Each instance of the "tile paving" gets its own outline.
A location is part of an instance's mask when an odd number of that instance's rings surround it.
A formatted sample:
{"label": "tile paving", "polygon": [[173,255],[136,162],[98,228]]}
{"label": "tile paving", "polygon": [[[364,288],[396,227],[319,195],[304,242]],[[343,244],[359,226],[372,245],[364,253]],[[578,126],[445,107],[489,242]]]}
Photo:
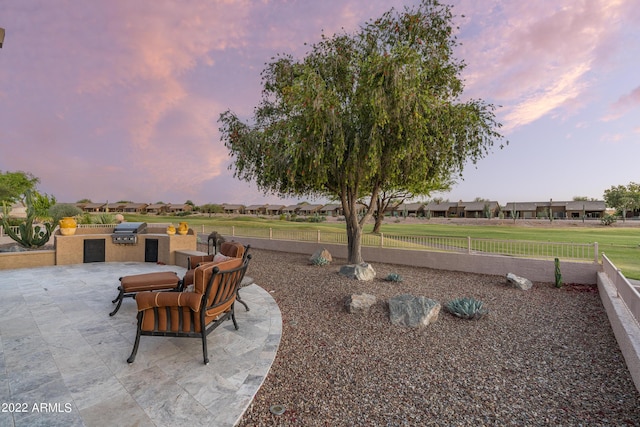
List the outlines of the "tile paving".
{"label": "tile paving", "polygon": [[240,329],[236,331],[229,320],[208,336],[210,365],[203,365],[201,340],[193,339],[142,336],[136,361],[132,364],[125,362],[132,349],[136,327],[136,304],[131,298],[125,299],[119,312],[110,318],[119,276],[159,271],[176,271],[181,277],[185,268],[148,263],[90,263],[76,265],[0,271],[0,416],[0,426],[199,426],[232,426],[239,420],[263,382],[275,357],[282,331],[281,313],[271,295],[255,284],[243,288],[240,293],[250,308],[250,312],[237,303],[236,314]]}

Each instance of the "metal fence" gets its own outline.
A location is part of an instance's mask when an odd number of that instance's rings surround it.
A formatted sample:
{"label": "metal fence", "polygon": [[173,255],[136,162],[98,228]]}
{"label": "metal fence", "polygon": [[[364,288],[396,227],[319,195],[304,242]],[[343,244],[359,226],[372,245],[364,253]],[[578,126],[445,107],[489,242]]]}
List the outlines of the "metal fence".
{"label": "metal fence", "polygon": [[[561,258],[576,261],[599,262],[598,243],[578,243],[502,240],[465,237],[419,236],[400,235],[379,233],[381,234],[362,234],[362,246],[448,252],[491,254],[526,258],[545,259]],[[205,235],[215,231],[226,236],[261,238],[273,240],[313,242],[331,244],[347,244],[347,237],[346,232],[335,231],[313,230],[307,231],[254,227],[221,226],[213,227],[202,225],[198,231]],[[81,227],[107,227],[116,225],[92,224],[90,225],[81,225]],[[0,226],[0,238],[4,235]],[[167,226],[154,223],[153,226]]]}
{"label": "metal fence", "polygon": [[[598,243],[577,243],[501,240],[464,237],[420,236],[397,235],[380,233],[380,234],[362,234],[362,246],[407,249],[431,251],[490,254],[525,258],[548,259],[558,258],[589,262],[599,262]],[[347,244],[346,232],[317,230],[307,231],[265,228],[226,226],[212,227],[202,226],[200,232],[206,235],[214,231],[226,236],[241,237],[263,238],[273,240],[314,242],[332,244]]]}

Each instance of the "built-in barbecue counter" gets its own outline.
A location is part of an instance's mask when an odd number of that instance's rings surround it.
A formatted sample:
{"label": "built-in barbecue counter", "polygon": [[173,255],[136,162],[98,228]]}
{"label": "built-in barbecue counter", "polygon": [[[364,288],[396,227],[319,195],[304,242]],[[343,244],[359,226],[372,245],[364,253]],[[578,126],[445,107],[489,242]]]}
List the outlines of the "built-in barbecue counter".
{"label": "built-in barbecue counter", "polygon": [[176,251],[188,251],[195,250],[197,246],[197,237],[193,229],[189,229],[186,235],[174,234],[166,234],[167,225],[140,223],[130,223],[124,222],[116,226],[90,227],[78,227],[74,235],[66,236],[61,235],[59,229],[55,234],[56,264],[63,265],[96,262],[151,262],[175,265],[176,259]]}

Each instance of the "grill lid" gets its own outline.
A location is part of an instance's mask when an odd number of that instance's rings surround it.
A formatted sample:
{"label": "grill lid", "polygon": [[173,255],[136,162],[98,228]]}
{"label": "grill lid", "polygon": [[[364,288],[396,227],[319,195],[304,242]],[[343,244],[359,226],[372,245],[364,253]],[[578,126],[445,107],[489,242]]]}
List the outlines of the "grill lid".
{"label": "grill lid", "polygon": [[119,224],[114,228],[114,234],[138,234],[144,232],[147,226],[146,222],[123,222]]}

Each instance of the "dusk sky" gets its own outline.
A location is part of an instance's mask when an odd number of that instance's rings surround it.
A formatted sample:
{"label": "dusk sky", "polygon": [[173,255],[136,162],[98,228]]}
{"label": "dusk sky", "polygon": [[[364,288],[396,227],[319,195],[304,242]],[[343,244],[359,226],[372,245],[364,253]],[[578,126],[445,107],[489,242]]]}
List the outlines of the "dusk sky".
{"label": "dusk sky", "polygon": [[[94,202],[127,200],[150,203],[267,203],[289,204],[293,200],[280,200],[232,177],[228,152],[220,140],[218,118],[227,108],[248,120],[261,97],[260,71],[276,53],[290,53],[299,58],[324,34],[356,31],[360,25],[394,7],[401,9],[418,3],[410,0],[201,0],[179,1],[139,0],[0,0],[0,26],[7,32],[0,56],[0,171],[27,171],[40,178],[39,191],[55,196],[59,202],[74,202],[87,197]],[[454,201],[484,198],[500,202],[570,200],[576,195],[601,199],[606,188],[640,181],[640,10],[637,0],[450,0],[460,30],[457,57],[466,61],[464,97],[479,98],[501,106],[496,112],[509,145],[465,169],[462,180],[449,192],[430,195]]]}

